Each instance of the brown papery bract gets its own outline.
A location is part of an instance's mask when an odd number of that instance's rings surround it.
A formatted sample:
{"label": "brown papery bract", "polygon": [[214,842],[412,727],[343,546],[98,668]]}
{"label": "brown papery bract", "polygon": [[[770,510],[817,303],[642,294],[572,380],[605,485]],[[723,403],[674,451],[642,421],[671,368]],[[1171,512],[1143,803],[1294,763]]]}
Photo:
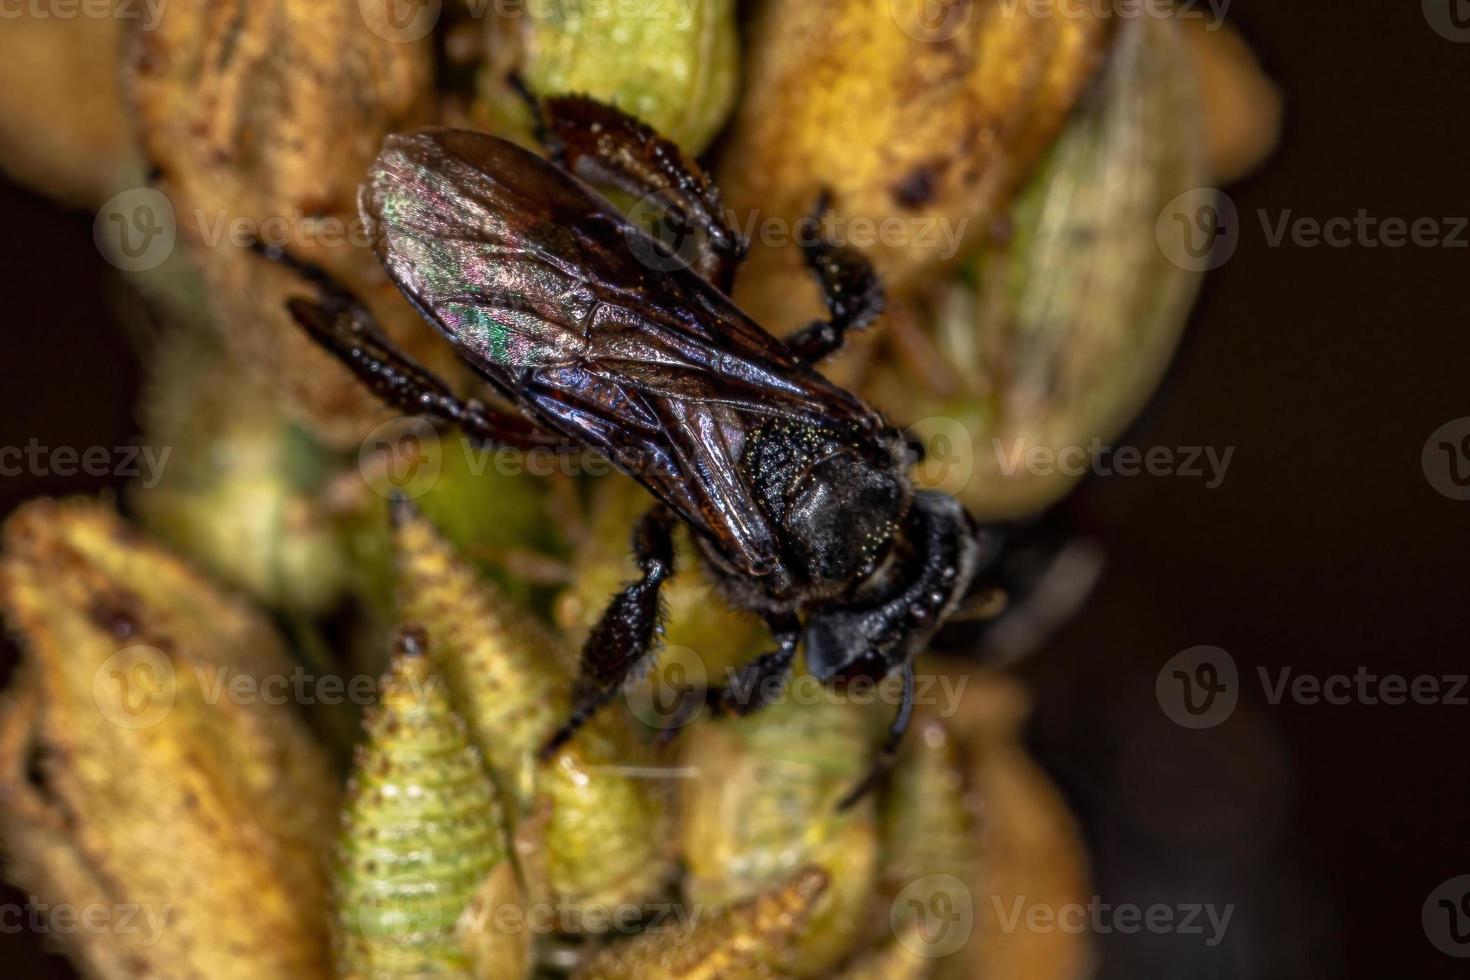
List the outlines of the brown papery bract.
{"label": "brown papery bract", "polygon": [[194,570],[129,529],[104,504],[39,501],[19,510],[5,526],[0,598],[7,621],[20,635],[26,656],[0,715],[0,819],[8,856],[7,872],[44,902],[110,910],[112,929],[78,929],[62,937],[89,976],[328,977],[325,919],[326,856],[337,809],[337,787],[321,751],[288,706],[230,694],[243,679],[251,690],[269,678],[288,676],[291,664],[269,621],[207,583]]}
{"label": "brown papery bract", "polygon": [[441,370],[453,370],[452,360],[383,276],[356,215],[357,187],[387,133],[413,128],[430,121],[432,72],[430,41],[385,37],[370,28],[358,0],[270,0],[215,0],[170,9],[154,30],[135,32],[126,71],[145,153],[156,170],[156,183],[172,201],[179,238],[203,274],[219,326],[243,362],[277,386],[299,417],[332,441],[350,442],[384,414],[344,367],[317,348],[285,311],[287,297],[312,293],[298,277],[236,246],[246,233],[325,266],[362,294],[390,335]]}
{"label": "brown papery bract", "polygon": [[[830,193],[837,238],[849,238],[872,258],[891,293],[901,293],[961,257],[983,238],[993,217],[1055,132],[1098,63],[1110,24],[1094,16],[1036,16],[1023,4],[969,2],[950,5],[938,23],[926,18],[923,0],[813,0],[801,3],[765,3],[750,28],[745,94],[721,154],[717,176],[738,221],[789,229],[810,213],[824,190]],[[751,254],[735,296],[762,324],[779,333],[820,315],[820,303],[796,250],[756,232]]]}

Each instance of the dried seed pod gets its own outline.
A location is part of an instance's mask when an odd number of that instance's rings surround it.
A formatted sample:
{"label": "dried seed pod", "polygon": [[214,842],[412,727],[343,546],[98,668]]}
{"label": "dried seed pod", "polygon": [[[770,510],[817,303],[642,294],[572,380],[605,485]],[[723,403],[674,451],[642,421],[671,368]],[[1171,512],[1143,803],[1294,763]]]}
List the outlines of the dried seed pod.
{"label": "dried seed pod", "polygon": [[686,935],[661,927],[603,951],[576,974],[582,980],[645,980],[758,980],[780,974],[794,952],[796,941],[810,925],[813,910],[830,882],[827,873],[814,866],[801,869],[783,883],[713,914],[701,915]]}
{"label": "dried seed pod", "polygon": [[393,534],[399,585],[399,611],[403,620],[421,625],[428,634],[433,658],[450,684],[459,708],[499,785],[520,813],[529,808],[535,793],[535,753],[569,711],[570,659],[561,644],[537,620],[477,573],[416,508],[405,502],[393,506]]}
{"label": "dried seed pod", "polygon": [[612,4],[592,2],[500,6],[488,43],[489,61],[481,84],[487,111],[506,125],[522,130],[528,119],[526,109],[506,81],[514,72],[539,96],[582,93],[615,105],[645,121],[691,154],[701,153],[724,124],[737,98],[740,49],[733,0],[701,0],[695,3]]}
{"label": "dried seed pod", "polygon": [[547,818],[541,843],[545,883],[551,895],[587,907],[610,908],[641,903],[659,892],[674,874],[673,833],[668,776],[629,735],[627,718],[608,711],[580,731],[576,738],[541,768],[537,789],[546,806]]}
{"label": "dried seed pod", "polygon": [[936,5],[922,0],[811,0],[801,3],[764,3],[749,30],[745,93],[720,157],[719,181],[734,212],[755,233],[751,255],[737,284],[736,298],[760,322],[776,331],[795,328],[822,314],[818,294],[791,239],[797,221],[809,215],[824,190],[831,195],[833,236],[863,249],[874,260],[891,293],[900,293],[979,242],[994,214],[1060,125],[1098,61],[1110,19],[1091,13],[1057,17],[1033,12],[1026,5],[965,3],[943,5],[943,22],[931,22]]}
{"label": "dried seed pod", "polygon": [[326,266],[362,294],[393,338],[436,368],[452,371],[455,364],[383,275],[356,217],[356,191],[385,134],[427,122],[433,85],[429,40],[408,41],[370,20],[376,4],[354,0],[211,1],[173,8],[152,30],[135,32],[126,71],[145,152],[159,174],[158,187],[168,195],[176,237],[201,268],[220,326],[242,362],[285,394],[288,408],[333,441],[350,444],[384,414],[346,369],[305,336],[285,310],[284,301],[304,288],[298,277],[237,247],[247,233]]}
{"label": "dried seed pod", "polygon": [[832,885],[812,913],[810,928],[800,939],[789,969],[801,976],[823,976],[848,955],[863,934],[876,877],[878,842],[871,798],[844,812],[838,809],[839,800],[865,775],[869,760],[869,730],[864,712],[855,706],[824,698],[789,698],[737,722],[703,722],[685,736],[684,764],[689,773],[681,798],[681,847],[686,868],[685,895],[692,904],[717,906],[748,898],[807,864],[819,865],[831,875]]}
{"label": "dried seed pod", "polygon": [[1279,140],[1283,109],[1283,98],[1239,33],[1226,23],[1207,26],[1205,22],[1183,18],[1184,36],[1191,47],[1200,84],[1211,173],[1221,182],[1232,182],[1247,175],[1269,156]]}
{"label": "dried seed pod", "polygon": [[963,764],[953,737],[939,719],[923,713],[915,719],[899,761],[891,773],[880,810],[883,856],[881,893],[888,901],[911,882],[928,875],[944,873],[969,878],[978,870],[976,847],[978,799],[967,792]]}
{"label": "dried seed pod", "polygon": [[891,939],[881,947],[860,957],[838,974],[838,980],[923,980],[934,975],[936,961],[914,951],[923,947],[915,945],[922,941],[917,927],[913,927],[896,939]]}
{"label": "dried seed pod", "polygon": [[344,549],[351,557],[352,586],[369,611],[386,615],[394,607],[396,550],[389,515],[389,502],[401,496],[411,501],[466,560],[512,599],[540,606],[549,601],[550,590],[571,577],[560,557],[566,550],[549,504],[554,495],[548,491],[563,479],[530,467],[528,457],[474,443],[455,430],[441,431],[422,418],[404,416],[376,429],[358,451],[356,466],[339,470],[321,492]]}
{"label": "dried seed pod", "polygon": [[[495,788],[461,721],[452,709],[443,678],[432,670],[421,632],[406,629],[380,691],[380,701],[365,723],[366,739],[358,748],[337,853],[333,916],[340,977],[471,976],[471,957],[455,927],[494,869],[510,866],[506,833]],[[512,947],[529,938],[523,933],[500,938]]]}
{"label": "dried seed pod", "polygon": [[91,976],[330,977],[328,945],[320,923],[327,898],[326,856],[337,806],[336,783],[321,752],[290,707],[262,694],[291,674],[292,663],[267,619],[203,581],[197,572],[126,526],[110,508],[96,503],[40,500],[19,509],[6,525],[0,575],[0,606],[24,645],[25,658],[0,716],[0,827],[7,844],[7,873],[47,903],[141,909],[138,929],[79,930],[60,937],[84,972]]}
{"label": "dried seed pod", "polygon": [[[1144,17],[1122,25],[1105,77],[1072,118],[1046,163],[1014,205],[1009,240],[989,246],[975,261],[968,276],[942,291],[928,335],[917,329],[894,341],[897,352],[866,386],[867,395],[908,423],[926,420],[919,434],[940,449],[921,473],[929,484],[960,496],[978,517],[1001,518],[1035,512],[1064,494],[1080,475],[1091,446],[1116,438],[1154,390],[1184,327],[1204,266],[1180,249],[1171,213],[1185,204],[1189,221],[1212,202],[1199,188],[1207,183],[1198,101],[1190,59],[1177,22]],[[1028,453],[1050,452],[1053,465],[1031,466]]]}
{"label": "dried seed pod", "polygon": [[[456,942],[466,953],[470,966],[470,975],[478,980],[523,980],[531,976],[535,957],[534,936],[526,925],[526,896],[514,863],[507,861],[496,866],[460,917],[455,927]],[[503,920],[502,915],[508,907],[518,913],[512,918]]]}
{"label": "dried seed pod", "polygon": [[309,613],[324,611],[345,593],[350,575],[347,558],[318,491],[329,465],[322,451],[280,413],[270,390],[234,365],[219,339],[201,330],[174,329],[163,338],[154,352],[143,410],[151,465],[129,488],[129,501],[146,527],[196,561],[224,583],[244,589],[269,605]]}
{"label": "dried seed pod", "polygon": [[108,0],[107,8],[89,7],[87,16],[62,17],[43,6],[13,8],[5,14],[6,30],[0,33],[0,169],[14,179],[65,204],[96,208],[119,187],[118,180],[137,155],[118,83],[118,52],[124,19],[116,14],[125,0]]}
{"label": "dried seed pod", "polygon": [[572,657],[542,626],[478,576],[409,504],[395,507],[402,614],[426,627],[436,661],[449,679],[476,741],[522,816],[541,809],[529,844],[536,867],[526,875],[537,896],[605,906],[639,902],[658,890],[672,873],[668,792],[646,752],[630,739],[626,717],[606,711],[551,760],[538,766],[534,754],[569,712]]}
{"label": "dried seed pod", "polygon": [[[898,763],[891,774],[881,807],[882,867],[873,924],[874,934],[892,937],[887,946],[873,953],[867,976],[911,976],[962,977],[967,975],[968,963],[963,953],[973,923],[975,903],[968,891],[978,874],[978,797],[967,791],[964,765],[952,735],[938,718],[923,712],[915,719]],[[949,918],[954,932],[929,928],[941,913]]]}
{"label": "dried seed pod", "polygon": [[[1021,729],[1030,706],[1018,683],[992,671],[971,670],[958,707],[948,726],[963,750],[968,784],[981,801],[982,817],[979,822],[977,874],[941,904],[931,888],[928,905],[921,904],[916,912],[925,926],[964,927],[958,932],[930,931],[940,945],[928,941],[921,949],[929,953],[944,951],[964,936],[954,969],[959,976],[1014,977],[1029,980],[1079,980],[1092,974],[1092,958],[1087,937],[1069,931],[1006,928],[1006,918],[993,910],[1039,907],[1053,909],[1084,906],[1094,890],[1088,879],[1087,855],[1075,820],[1051,780],[1028,755],[1021,741]],[[954,917],[966,895],[974,900],[969,922]]]}

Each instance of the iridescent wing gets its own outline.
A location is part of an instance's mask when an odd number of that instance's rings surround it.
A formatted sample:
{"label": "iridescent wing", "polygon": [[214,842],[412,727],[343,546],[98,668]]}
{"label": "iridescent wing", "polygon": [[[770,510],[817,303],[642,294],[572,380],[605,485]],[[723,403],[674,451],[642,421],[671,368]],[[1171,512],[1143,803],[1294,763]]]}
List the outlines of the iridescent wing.
{"label": "iridescent wing", "polygon": [[606,200],[572,176],[509,142],[462,130],[429,130],[388,139],[362,190],[360,205],[386,269],[405,294],[481,374],[538,421],[606,455],[713,541],[732,562],[757,575],[777,561],[776,538],[738,464],[751,431],[772,419],[808,419],[868,429],[882,424],[861,402],[802,363],[719,292],[626,221]]}

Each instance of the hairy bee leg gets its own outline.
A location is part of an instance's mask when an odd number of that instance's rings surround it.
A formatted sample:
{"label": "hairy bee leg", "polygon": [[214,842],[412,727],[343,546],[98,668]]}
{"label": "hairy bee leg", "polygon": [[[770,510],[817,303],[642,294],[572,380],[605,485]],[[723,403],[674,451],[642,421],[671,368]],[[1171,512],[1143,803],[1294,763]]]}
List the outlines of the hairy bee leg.
{"label": "hairy bee leg", "polygon": [[770,621],[770,627],[777,644],[776,650],[764,654],[744,666],[734,674],[728,686],[710,692],[709,702],[723,713],[743,717],[771,704],[784,688],[797,652],[801,633],[800,623],[793,617]]}
{"label": "hairy bee leg", "polygon": [[899,747],[911,721],[914,704],[915,690],[914,668],[911,661],[904,663],[900,669],[902,681],[902,695],[899,707],[885,741],[867,774],[838,804],[839,810],[846,810],[854,805],[875,788],[887,775],[896,761]]}
{"label": "hairy bee leg", "polygon": [[498,446],[525,448],[558,446],[564,441],[519,416],[493,411],[475,399],[463,400],[454,395],[447,383],[403,353],[386,337],[362,302],[320,266],[298,259],[278,247],[255,243],[252,248],[264,257],[295,272],[318,289],[318,302],[296,297],[288,301],[288,308],[296,322],[319,344],[345,363],[378,398],[397,409],[459,426],[468,436]]}
{"label": "hairy bee leg", "polygon": [[593,184],[612,187],[639,198],[654,198],[661,212],[688,223],[696,238],[693,266],[697,273],[727,294],[731,289],[735,271],[747,250],[747,243],[727,222],[718,190],[705,172],[676,145],[639,120],[611,106],[583,96],[557,96],[541,101],[539,116],[552,157],[577,176]]}
{"label": "hairy bee leg", "polygon": [[573,689],[573,706],[567,721],[541,746],[541,759],[549,758],[618,693],[631,670],[650,652],[660,625],[660,587],[674,572],[673,514],[661,505],[642,517],[633,533],[633,552],[643,577],[628,584],[616,595],[592,630],[582,649],[580,675]]}
{"label": "hairy bee leg", "polygon": [[840,349],[849,331],[860,330],[871,324],[883,310],[885,299],[882,285],[871,264],[861,253],[850,247],[832,243],[820,234],[820,222],[830,207],[828,197],[824,193],[809,221],[817,233],[797,236],[807,265],[819,284],[829,313],[829,320],[814,322],[790,335],[785,342],[798,357],[812,365]]}

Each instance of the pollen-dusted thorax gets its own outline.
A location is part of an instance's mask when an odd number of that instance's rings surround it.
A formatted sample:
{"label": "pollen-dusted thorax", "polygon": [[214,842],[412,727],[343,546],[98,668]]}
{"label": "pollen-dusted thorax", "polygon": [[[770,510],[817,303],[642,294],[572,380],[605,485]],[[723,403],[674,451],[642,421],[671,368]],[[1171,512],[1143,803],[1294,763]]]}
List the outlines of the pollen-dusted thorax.
{"label": "pollen-dusted thorax", "polygon": [[790,572],[822,595],[851,587],[870,575],[891,547],[911,500],[911,491],[891,452],[875,442],[870,432],[780,418],[754,432],[743,461],[765,509],[781,532]]}

